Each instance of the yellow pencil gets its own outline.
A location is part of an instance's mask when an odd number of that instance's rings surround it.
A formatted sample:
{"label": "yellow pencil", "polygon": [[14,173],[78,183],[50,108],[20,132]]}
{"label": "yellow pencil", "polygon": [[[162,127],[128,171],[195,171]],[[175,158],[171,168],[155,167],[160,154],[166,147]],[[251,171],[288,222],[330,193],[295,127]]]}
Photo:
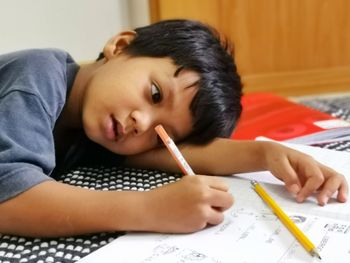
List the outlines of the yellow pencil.
{"label": "yellow pencil", "polygon": [[315,246],[314,245],[308,238],[295,224],[284,212],[278,205],[268,194],[257,181],[251,181],[251,183],[254,188],[254,189],[259,195],[269,206],[277,216],[288,229],[302,245],[312,256],[317,256],[320,260],[321,258]]}

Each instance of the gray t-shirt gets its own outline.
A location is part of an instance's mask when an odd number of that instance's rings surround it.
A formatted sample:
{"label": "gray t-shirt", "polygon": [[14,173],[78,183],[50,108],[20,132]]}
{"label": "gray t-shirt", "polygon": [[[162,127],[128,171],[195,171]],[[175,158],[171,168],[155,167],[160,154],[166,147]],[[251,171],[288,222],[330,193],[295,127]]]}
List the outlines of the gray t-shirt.
{"label": "gray t-shirt", "polygon": [[15,196],[32,187],[46,180],[52,180],[50,176],[55,166],[55,150],[53,134],[55,123],[66,101],[67,94],[72,85],[79,67],[66,52],[53,49],[29,50],[16,52],[0,56],[0,161],[0,202]]}

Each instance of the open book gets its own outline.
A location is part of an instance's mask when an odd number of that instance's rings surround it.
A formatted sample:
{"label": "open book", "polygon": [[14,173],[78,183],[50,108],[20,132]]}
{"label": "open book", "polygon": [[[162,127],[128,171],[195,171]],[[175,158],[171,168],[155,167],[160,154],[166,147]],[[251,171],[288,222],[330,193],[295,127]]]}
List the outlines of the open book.
{"label": "open book", "polygon": [[307,145],[318,144],[334,142],[341,141],[350,140],[350,127],[346,126],[344,127],[338,127],[338,128],[321,131],[314,133],[297,137],[291,139],[285,140],[285,142],[303,144]]}
{"label": "open book", "polygon": [[[316,246],[320,253],[323,262],[350,262],[350,202],[342,204],[332,200],[324,207],[318,206],[313,196],[301,204],[296,203],[294,199],[285,189],[283,185],[268,172],[242,174],[223,178],[230,186],[230,190],[235,198],[235,205],[225,212],[225,218],[224,223],[190,234],[130,233],[114,241],[79,261],[80,263],[101,262],[107,263],[114,262],[132,263],[137,262],[149,263],[158,262],[166,263],[179,262],[183,263],[198,262],[204,263],[261,262],[279,262],[283,263],[300,262],[320,262],[316,259],[313,259],[253,190],[250,184],[250,179],[261,181],[265,189],[304,232]],[[350,153],[341,152],[301,145],[287,145],[314,156],[318,160],[330,166],[350,179]]]}

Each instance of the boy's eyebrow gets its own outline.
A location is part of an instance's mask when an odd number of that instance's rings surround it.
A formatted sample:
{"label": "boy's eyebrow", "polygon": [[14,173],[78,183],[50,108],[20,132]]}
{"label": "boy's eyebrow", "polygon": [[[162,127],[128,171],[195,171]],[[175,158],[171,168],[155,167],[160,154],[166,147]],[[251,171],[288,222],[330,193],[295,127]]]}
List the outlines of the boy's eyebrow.
{"label": "boy's eyebrow", "polygon": [[181,67],[177,68],[174,74],[174,77],[177,77],[181,71],[182,70],[185,68],[183,66],[179,66]]}
{"label": "boy's eyebrow", "polygon": [[[177,68],[174,74],[175,79],[176,78],[184,68],[184,66],[179,66],[181,67]],[[186,87],[185,88],[185,89],[189,88],[198,84],[199,80],[195,81],[194,83],[192,83]]]}
{"label": "boy's eyebrow", "polygon": [[[174,141],[181,140],[182,140],[179,135],[179,134],[175,127],[175,129],[171,129],[171,126],[170,129],[168,129],[170,132],[171,136]],[[174,74],[174,78],[178,77],[178,76],[180,73],[185,67],[181,66],[176,69]],[[186,89],[194,86],[198,84],[199,80],[194,81],[196,82],[191,83],[183,89]],[[174,95],[173,92],[172,88],[171,91],[171,98]]]}

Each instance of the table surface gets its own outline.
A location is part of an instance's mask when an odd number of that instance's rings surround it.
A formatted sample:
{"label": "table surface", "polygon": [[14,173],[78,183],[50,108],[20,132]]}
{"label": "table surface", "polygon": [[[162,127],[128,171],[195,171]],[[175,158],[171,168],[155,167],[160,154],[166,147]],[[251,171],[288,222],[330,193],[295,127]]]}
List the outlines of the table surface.
{"label": "table surface", "polygon": [[[123,231],[113,233],[102,233],[90,235],[60,238],[38,239],[40,238],[27,238],[0,234],[0,263],[11,262],[74,262],[123,235]],[[65,183],[86,188],[101,190],[131,190],[146,191],[170,183],[174,182],[179,179],[182,175],[150,170],[146,170],[127,167],[80,167],[67,173],[61,175],[59,180]],[[350,96],[335,97],[328,97],[298,99],[300,103],[315,108],[332,115],[350,121]],[[350,151],[350,141],[337,142],[320,145],[319,146],[325,148],[343,151]]]}

